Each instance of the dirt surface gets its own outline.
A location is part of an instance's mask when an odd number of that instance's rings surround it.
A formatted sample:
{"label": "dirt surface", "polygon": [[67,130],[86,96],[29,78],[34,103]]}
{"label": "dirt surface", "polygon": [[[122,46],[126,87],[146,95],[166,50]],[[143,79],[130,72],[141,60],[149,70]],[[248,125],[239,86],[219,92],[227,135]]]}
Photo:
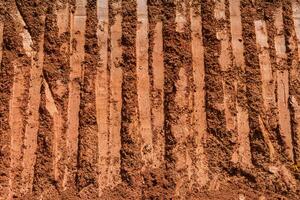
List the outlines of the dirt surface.
{"label": "dirt surface", "polygon": [[0,0],[0,200],[17,199],[180,199],[236,199],[241,200],[300,199],[300,9],[300,3],[296,0],[107,0],[51,0],[47,1],[33,0]]}

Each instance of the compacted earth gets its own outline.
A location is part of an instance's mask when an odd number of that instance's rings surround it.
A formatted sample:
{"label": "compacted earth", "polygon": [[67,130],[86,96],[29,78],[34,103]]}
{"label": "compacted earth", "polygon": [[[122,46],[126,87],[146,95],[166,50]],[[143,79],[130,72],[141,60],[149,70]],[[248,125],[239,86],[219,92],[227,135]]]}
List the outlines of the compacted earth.
{"label": "compacted earth", "polygon": [[296,0],[0,0],[0,199],[76,200],[101,199],[105,200],[136,199],[264,200],[273,199],[296,200],[300,198],[300,2]]}

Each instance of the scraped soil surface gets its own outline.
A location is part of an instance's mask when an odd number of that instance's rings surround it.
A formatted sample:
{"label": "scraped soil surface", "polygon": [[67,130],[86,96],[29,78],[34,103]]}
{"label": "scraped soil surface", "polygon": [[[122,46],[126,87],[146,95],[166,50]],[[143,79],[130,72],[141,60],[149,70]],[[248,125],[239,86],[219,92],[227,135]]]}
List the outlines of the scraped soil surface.
{"label": "scraped soil surface", "polygon": [[0,0],[0,200],[21,199],[108,199],[225,199],[250,200],[285,199],[300,199],[300,3],[296,0],[87,0]]}

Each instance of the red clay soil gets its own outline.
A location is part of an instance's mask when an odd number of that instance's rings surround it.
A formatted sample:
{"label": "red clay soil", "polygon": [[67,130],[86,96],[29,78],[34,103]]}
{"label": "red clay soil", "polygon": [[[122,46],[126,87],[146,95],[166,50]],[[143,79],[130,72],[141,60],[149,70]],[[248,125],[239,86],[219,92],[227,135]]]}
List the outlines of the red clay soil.
{"label": "red clay soil", "polygon": [[5,0],[0,3],[0,200],[21,199],[183,199],[239,199],[300,199],[300,50],[300,3],[296,0],[154,0],[51,0],[47,1]]}

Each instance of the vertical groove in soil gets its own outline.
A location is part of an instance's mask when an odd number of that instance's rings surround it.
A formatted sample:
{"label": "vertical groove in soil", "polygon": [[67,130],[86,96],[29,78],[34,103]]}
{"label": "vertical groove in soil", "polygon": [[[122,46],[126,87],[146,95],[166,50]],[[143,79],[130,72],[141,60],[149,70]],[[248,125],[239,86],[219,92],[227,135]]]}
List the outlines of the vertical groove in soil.
{"label": "vertical groove in soil", "polygon": [[9,183],[10,187],[10,191],[9,198],[16,197],[20,196],[22,192],[23,186],[21,173],[23,169],[22,161],[23,157],[24,149],[22,148],[24,144],[24,136],[25,130],[26,120],[29,114],[26,111],[29,99],[30,70],[35,67],[36,52],[33,48],[34,42],[33,44],[34,38],[29,33],[27,25],[24,20],[24,17],[22,16],[18,6],[14,2],[10,13],[14,18],[17,31],[21,32],[22,40],[22,49],[24,57],[19,56],[14,60],[12,61],[14,68],[14,80],[10,105],[10,128],[11,126],[10,148],[11,152],[10,156],[10,179]]}
{"label": "vertical groove in soil", "polygon": [[249,114],[250,140],[250,142],[252,161],[255,166],[262,165],[269,162],[270,158],[271,150],[266,147],[268,147],[267,142],[264,136],[265,134],[263,133],[265,129],[264,125],[260,123],[260,116],[263,103],[262,101],[261,74],[260,75],[259,61],[257,53],[256,40],[254,24],[256,10],[251,1],[249,0],[241,2],[241,6],[242,26],[243,30],[242,35],[245,48],[245,54],[244,52],[245,59],[246,69],[245,67],[246,75],[246,91],[248,104]]}
{"label": "vertical groove in soil", "polygon": [[[268,137],[272,142],[272,132],[270,120],[268,120],[268,116],[274,111],[276,102],[275,91],[275,86],[273,72],[270,59],[268,39],[268,34],[265,20],[255,20],[254,22],[256,38],[257,51],[259,60],[259,64],[260,68],[262,93],[263,103],[262,110],[260,114],[261,122],[262,122],[261,126],[264,126],[263,130],[264,137]],[[275,152],[270,154],[271,160],[275,160]],[[269,146],[273,146],[273,144],[269,144]],[[276,119],[276,117],[273,118]]]}
{"label": "vertical groove in soil", "polygon": [[[271,155],[272,159],[276,158],[276,160],[286,160],[286,158],[292,159],[292,154],[288,155],[289,150],[285,150],[286,148],[286,142],[288,138],[281,135],[280,125],[280,115],[281,110],[279,110],[280,104],[278,97],[276,94],[281,91],[278,84],[277,75],[278,66],[276,62],[276,49],[275,44],[276,36],[275,38],[277,28],[275,25],[274,17],[275,9],[280,6],[280,2],[275,2],[274,4],[270,4],[267,2],[262,1],[258,1],[256,8],[257,12],[257,21],[262,21],[265,25],[265,34],[258,33],[260,36],[265,35],[265,46],[268,48],[259,48],[259,55],[261,70],[269,68],[272,72],[270,75],[272,82],[266,81],[267,76],[262,72],[262,80],[263,84],[262,91],[264,96],[266,93],[268,87],[273,92],[268,95],[272,95],[272,99],[276,99],[268,106],[264,105],[265,110],[263,111],[262,120],[266,127],[271,142],[275,152],[275,156]],[[287,122],[287,126],[289,126]]]}
{"label": "vertical groove in soil", "polygon": [[69,12],[70,6],[68,2],[61,0],[56,0],[49,8],[45,29],[45,56],[44,71],[45,79],[49,86],[50,93],[54,101],[54,105],[51,106],[56,108],[57,112],[55,114],[53,121],[55,126],[53,131],[56,136],[56,145],[54,145],[55,167],[55,179],[58,183],[58,187],[65,191],[70,186],[67,182],[67,175],[65,174],[67,157],[66,138],[68,107],[68,85],[70,68],[69,64],[70,42],[69,44],[70,36],[70,16]]}
{"label": "vertical groove in soil", "polygon": [[221,69],[220,69],[223,77],[222,81],[222,85],[224,94],[223,97],[224,99],[223,104],[225,116],[226,127],[226,131],[232,134],[233,136],[236,135],[236,119],[235,96],[235,90],[236,85],[235,80],[235,75],[233,74],[232,57],[231,45],[230,43],[229,20],[226,15],[227,9],[225,0],[220,0],[222,1],[216,2],[214,12],[214,16],[219,25],[217,28],[216,33],[217,38],[220,42],[220,53],[218,61]]}
{"label": "vertical groove in soil", "polygon": [[137,2],[137,6],[136,10],[137,14],[136,40],[136,60],[137,82],[138,105],[139,115],[139,133],[142,138],[142,144],[141,149],[142,159],[144,163],[143,169],[153,166],[153,145],[152,138],[151,113],[150,106],[151,108],[150,99],[150,86],[148,62],[149,57],[148,54],[149,45],[148,40],[148,29],[149,31],[148,13],[147,0],[141,0]]}
{"label": "vertical groove in soil", "polygon": [[[97,20],[96,1],[88,0],[86,6],[86,28],[82,35],[83,43],[81,55],[84,55],[82,64],[83,70],[82,75],[83,81],[80,90],[80,99],[79,122],[78,152],[77,163],[78,167],[76,180],[77,188],[81,197],[85,198],[89,195],[94,196],[98,196],[98,190],[97,183],[98,179],[97,174],[98,149],[103,147],[98,146],[98,132],[96,106],[95,82],[97,73],[97,67],[99,63],[98,51],[99,52],[97,36]],[[81,8],[85,9],[84,4]]]}
{"label": "vertical groove in soil", "polygon": [[222,180],[218,175],[214,175],[214,171],[218,170],[223,167],[228,168],[231,154],[232,156],[232,141],[231,143],[232,134],[226,131],[226,122],[223,104],[224,100],[224,93],[222,85],[221,67],[217,59],[220,57],[221,44],[216,35],[216,28],[220,26],[216,20],[215,21],[214,14],[215,2],[211,0],[207,1],[201,1],[201,12],[203,25],[202,29],[204,50],[205,78],[206,99],[207,127],[207,139],[205,149],[208,156],[208,164],[211,170],[210,178],[211,182],[210,189],[216,189],[217,185],[213,183],[217,183]]}
{"label": "vertical groove in soil", "polygon": [[30,73],[29,78],[30,76],[29,98],[27,112],[30,115],[27,118],[26,128],[24,142],[25,149],[23,162],[24,168],[22,172],[23,183],[25,184],[23,190],[24,194],[30,194],[32,193],[38,196],[42,195],[46,196],[47,191],[53,189],[55,190],[52,181],[54,177],[53,152],[53,117],[48,113],[52,111],[47,106],[48,102],[47,101],[45,86],[42,86],[43,73],[44,67],[44,47],[45,17],[46,17],[42,11],[35,11],[36,7],[30,4],[18,7],[22,8],[29,7],[27,11],[21,10],[25,21],[29,18],[28,13],[29,9],[37,15],[37,16],[32,23],[39,23],[41,26],[35,31],[29,27],[34,26],[34,24],[28,24],[28,28],[32,36],[34,46],[34,50],[32,50],[32,55]]}
{"label": "vertical groove in soil", "polygon": [[240,0],[232,0],[234,1],[229,1],[229,5],[231,33],[231,42],[233,58],[233,63],[234,71],[238,73],[236,83],[236,97],[237,127],[237,137],[236,135],[237,146],[235,152],[233,153],[232,160],[235,163],[239,162],[242,167],[247,167],[251,166],[251,156],[249,140],[249,116],[247,104],[246,88],[245,81],[245,68],[244,47],[244,43],[242,39],[242,26],[240,6]]}
{"label": "vertical groove in soil", "polygon": [[68,106],[68,92],[69,70],[69,60],[68,56],[70,47],[69,41],[70,37],[70,23],[69,4],[64,1],[56,0],[49,8],[45,30],[45,57],[44,70],[45,80],[49,87],[48,99],[49,98],[53,99],[52,106],[56,111],[53,116],[53,120],[54,126],[53,131],[55,144],[53,144],[54,168],[54,175],[59,187],[65,190],[68,188],[67,179],[65,172],[67,166],[65,166],[67,160],[66,135],[67,124]]}
{"label": "vertical groove in soil", "polygon": [[176,28],[175,37],[172,42],[176,43],[176,53],[172,54],[174,61],[173,61],[178,71],[178,75],[177,80],[174,81],[175,87],[174,110],[172,110],[172,114],[176,116],[171,126],[171,130],[175,143],[172,153],[176,161],[175,164],[175,174],[177,178],[175,190],[175,196],[180,196],[185,195],[188,190],[191,186],[190,180],[192,175],[192,165],[191,152],[192,146],[190,146],[193,135],[192,130],[191,121],[193,109],[193,90],[194,84],[192,68],[191,41],[190,19],[189,14],[190,14],[189,1],[175,1],[176,12],[175,18]]}
{"label": "vertical groove in soil", "polygon": [[187,1],[177,2],[164,2],[163,5],[164,18],[163,25],[163,34],[164,66],[164,110],[165,114],[164,118],[165,136],[165,148],[166,174],[167,172],[166,178],[170,189],[173,190],[175,196],[185,195],[190,184],[189,179],[191,167],[191,162],[190,155],[186,148],[183,144],[188,142],[188,138],[192,137],[188,134],[191,132],[189,104],[191,99],[190,92],[192,82],[188,83],[192,79],[191,64],[191,54],[189,20],[189,9],[187,9],[188,3]]}
{"label": "vertical groove in soil", "polygon": [[299,73],[300,73],[299,62],[300,57],[299,52],[300,52],[299,41],[300,36],[299,31],[299,19],[297,15],[299,12],[300,5],[295,0],[289,1],[285,0],[283,5],[284,27],[285,33],[284,31],[287,50],[287,63],[290,69],[289,81],[290,87],[289,91],[290,95],[290,106],[292,113],[292,136],[294,148],[295,163],[300,163],[300,126],[299,128],[300,118],[299,107],[298,107],[300,100],[299,90],[300,86]]}
{"label": "vertical groove in soil", "polygon": [[[42,80],[42,75],[44,59],[44,30],[40,35],[38,39],[37,44],[38,51],[33,53],[34,58],[32,58],[32,62],[30,72],[30,82],[29,95],[29,99],[27,107],[27,112],[29,114],[25,128],[24,143],[23,161],[22,163],[24,168],[22,172],[22,179],[24,186],[24,190],[23,188],[25,194],[32,191],[32,187],[34,176],[34,167],[36,159],[37,141],[37,135],[39,124],[39,113],[40,99],[40,95]],[[45,18],[43,15],[42,23],[45,24]]]}
{"label": "vertical groove in soil", "polygon": [[120,173],[121,163],[120,153],[121,149],[121,120],[122,98],[122,88],[123,74],[120,63],[121,63],[122,51],[121,41],[122,33],[122,9],[121,11],[122,1],[118,0],[114,2],[109,1],[109,31],[110,35],[109,52],[108,59],[109,57],[109,81],[110,85],[109,90],[109,136],[108,141],[109,149],[108,185],[112,187],[120,183],[121,181],[121,177]]}
{"label": "vertical groove in soil", "polygon": [[39,109],[39,126],[37,136],[37,141],[36,160],[34,168],[33,187],[33,194],[38,197],[46,196],[50,196],[46,194],[52,189],[54,189],[55,185],[53,185],[54,178],[53,161],[54,163],[53,152],[53,119],[50,114],[47,108],[46,92],[46,88],[43,82],[41,89],[41,101]]}
{"label": "vertical groove in soil", "polygon": [[0,65],[2,63],[3,49],[3,34],[4,28],[4,24],[0,19]]}
{"label": "vertical groove in soil", "polygon": [[[284,34],[283,11],[281,2],[276,8],[272,7],[272,11],[274,8],[274,12],[272,16],[273,22],[272,24],[273,28],[269,28],[273,36],[274,46],[275,62],[274,66],[276,67],[275,74],[276,80],[276,84],[277,88],[276,88],[278,116],[278,121],[280,138],[276,145],[280,144],[279,145],[279,156],[282,161],[286,157],[290,159],[293,158],[294,160],[294,153],[293,146],[288,145],[293,145],[292,142],[291,117],[291,113],[289,109],[289,98],[290,100],[289,91],[289,74],[290,76],[289,68],[287,65],[287,61],[286,46]],[[285,145],[281,145],[284,141]]]}
{"label": "vertical groove in soil", "polygon": [[192,137],[192,143],[193,145],[190,151],[191,156],[193,164],[192,175],[193,173],[192,181],[192,185],[196,187],[203,187],[208,181],[208,175],[207,156],[205,155],[204,148],[205,137],[207,136],[207,126],[205,104],[205,82],[204,53],[203,42],[202,29],[201,6],[198,0],[193,0],[191,6],[190,10],[191,32],[191,46],[192,60],[193,74],[194,86],[193,101],[192,106],[194,107],[193,112],[192,118],[193,130],[194,134]]}
{"label": "vertical groove in soil", "polygon": [[148,53],[149,57],[149,66],[150,86],[151,90],[150,94],[151,104],[151,118],[152,122],[153,144],[153,167],[158,168],[162,167],[164,162],[164,147],[165,143],[164,134],[164,104],[163,106],[164,98],[163,94],[164,92],[164,74],[163,51],[162,20],[162,1],[148,1],[148,8],[149,30],[149,49]]}
{"label": "vertical groove in soil", "polygon": [[163,16],[164,14],[163,23],[163,40],[164,62],[164,118],[165,140],[165,157],[166,175],[166,179],[169,187],[173,192],[176,187],[176,172],[175,174],[176,166],[176,159],[173,153],[174,148],[176,143],[174,134],[172,130],[172,125],[176,122],[175,105],[175,83],[178,78],[179,68],[176,67],[176,63],[174,63],[174,53],[176,50],[174,43],[176,36],[176,26],[175,22],[176,14],[176,6],[173,2],[165,1],[163,4]]}
{"label": "vertical groove in soil", "polygon": [[[1,75],[0,84],[0,114],[0,150],[1,155],[0,164],[1,169],[0,186],[0,194],[4,199],[8,199],[10,191],[9,185],[10,169],[10,155],[11,157],[10,148],[10,143],[12,127],[11,128],[10,115],[11,110],[10,107],[15,74],[14,67],[12,60],[17,60],[17,54],[21,53],[20,48],[20,44],[22,44],[22,38],[17,34],[18,26],[15,20],[9,14],[4,17],[4,22],[11,22],[4,25],[3,30],[3,42],[2,61],[0,64],[0,77]],[[11,7],[7,5],[12,3],[12,1],[7,1],[4,5],[0,5],[2,10],[3,6],[7,6],[7,9],[5,9],[5,13],[12,12]],[[20,49],[16,51],[10,51],[13,49]]]}
{"label": "vertical groove in soil", "polygon": [[138,128],[139,124],[138,107],[137,84],[136,59],[136,41],[137,19],[137,14],[136,9],[137,5],[135,0],[131,0],[127,1],[122,1],[122,36],[121,43],[123,47],[122,60],[121,66],[123,71],[122,96],[122,100],[121,133],[121,173],[122,181],[130,186],[134,186],[138,189],[141,183],[141,179],[140,170],[144,164],[142,160],[141,149],[142,138],[139,133]]}
{"label": "vertical groove in soil", "polygon": [[109,15],[108,0],[97,0],[97,16],[98,22],[97,35],[98,45],[100,49],[99,51],[100,59],[100,66],[97,70],[96,80],[95,84],[96,96],[96,109],[97,113],[98,135],[98,162],[99,176],[98,180],[99,188],[99,196],[101,196],[103,189],[108,186],[109,173],[108,175],[109,161],[109,94],[109,89],[108,54],[108,48],[109,26]]}
{"label": "vertical groove in soil", "polygon": [[[77,169],[79,154],[79,122],[80,100],[80,92],[82,81],[82,65],[84,60],[85,52],[84,47],[85,43],[86,23],[86,8],[87,0],[77,0],[74,5],[70,5],[71,12],[70,13],[70,42],[69,46],[70,50],[70,58],[69,62],[70,68],[70,73],[68,85],[69,90],[68,103],[67,127],[66,136],[66,148],[68,149],[67,158],[67,167],[65,173],[66,181],[71,183],[71,187],[81,187],[83,183],[76,180],[77,173]],[[74,13],[72,11],[75,9]]]}

